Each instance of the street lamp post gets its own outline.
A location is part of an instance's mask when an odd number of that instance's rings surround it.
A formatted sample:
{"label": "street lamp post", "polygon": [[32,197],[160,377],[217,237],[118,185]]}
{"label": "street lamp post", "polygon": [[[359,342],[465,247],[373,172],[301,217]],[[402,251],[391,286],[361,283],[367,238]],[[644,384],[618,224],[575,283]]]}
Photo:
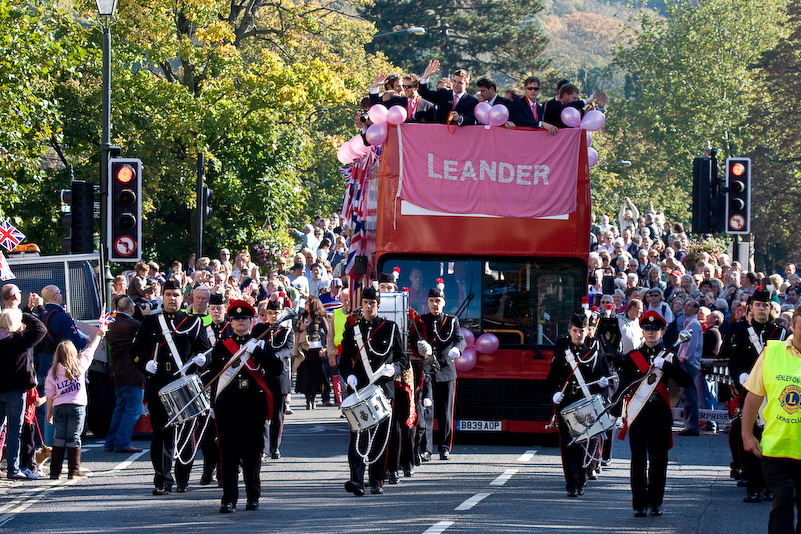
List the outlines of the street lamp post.
{"label": "street lamp post", "polygon": [[97,7],[99,16],[103,19],[102,26],[103,30],[102,51],[102,128],[100,170],[100,244],[101,272],[103,277],[104,299],[106,306],[110,306],[110,302],[113,278],[108,267],[106,246],[108,237],[107,205],[108,187],[108,166],[109,154],[112,149],[110,138],[111,119],[110,114],[111,84],[111,42],[110,25],[114,16],[117,0],[96,0]]}

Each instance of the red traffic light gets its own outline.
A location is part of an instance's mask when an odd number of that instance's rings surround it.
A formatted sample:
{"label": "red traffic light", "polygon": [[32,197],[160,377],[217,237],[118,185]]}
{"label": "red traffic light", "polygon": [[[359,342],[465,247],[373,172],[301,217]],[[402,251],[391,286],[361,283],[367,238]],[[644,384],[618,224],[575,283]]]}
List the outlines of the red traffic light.
{"label": "red traffic light", "polygon": [[741,163],[734,163],[731,168],[731,173],[736,176],[742,176],[745,172],[746,168],[744,167],[746,166]]}
{"label": "red traffic light", "polygon": [[132,168],[128,165],[124,165],[117,170],[116,179],[117,180],[122,183],[127,183],[131,181],[134,177],[134,172]]}

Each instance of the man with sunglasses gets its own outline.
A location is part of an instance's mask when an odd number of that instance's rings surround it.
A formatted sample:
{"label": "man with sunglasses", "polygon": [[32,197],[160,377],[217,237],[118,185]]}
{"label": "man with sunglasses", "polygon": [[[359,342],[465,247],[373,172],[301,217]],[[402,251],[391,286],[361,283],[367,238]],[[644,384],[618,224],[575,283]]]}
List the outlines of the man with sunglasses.
{"label": "man with sunglasses", "polygon": [[407,118],[405,122],[433,122],[434,118],[435,108],[434,104],[418,95],[419,78],[415,73],[406,74],[402,80],[402,84],[398,86],[403,89],[404,96],[393,96],[387,100],[383,100],[378,93],[379,88],[382,84],[386,85],[385,80],[385,73],[379,73],[375,79],[374,83],[369,92],[371,106],[380,102],[388,108],[398,105],[405,107],[407,110]]}
{"label": "man with sunglasses", "polygon": [[537,128],[544,128],[548,130],[551,136],[556,135],[558,131],[556,127],[543,121],[544,114],[542,105],[537,103],[536,99],[539,94],[541,87],[541,82],[537,77],[531,76],[524,81],[524,87],[525,93],[524,97],[514,101],[510,106],[510,118],[505,127],[513,129],[517,126],[525,126]]}

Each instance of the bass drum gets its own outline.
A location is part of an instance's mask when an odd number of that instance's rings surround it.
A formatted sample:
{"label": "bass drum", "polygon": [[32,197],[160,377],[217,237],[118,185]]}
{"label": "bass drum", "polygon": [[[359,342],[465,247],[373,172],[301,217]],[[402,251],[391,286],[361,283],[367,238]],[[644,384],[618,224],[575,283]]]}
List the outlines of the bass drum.
{"label": "bass drum", "polygon": [[401,337],[402,346],[405,350],[409,351],[408,338],[408,332],[409,328],[408,319],[408,308],[409,294],[405,291],[390,293],[380,293],[381,299],[378,308],[378,316],[389,321],[396,323]]}

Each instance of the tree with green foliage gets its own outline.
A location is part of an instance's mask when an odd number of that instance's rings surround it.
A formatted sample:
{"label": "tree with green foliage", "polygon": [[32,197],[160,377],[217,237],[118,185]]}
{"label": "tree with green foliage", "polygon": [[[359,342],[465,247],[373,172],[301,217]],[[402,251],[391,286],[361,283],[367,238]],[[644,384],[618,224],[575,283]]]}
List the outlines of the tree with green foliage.
{"label": "tree with green foliage", "polygon": [[751,142],[745,147],[752,158],[752,232],[756,237],[757,264],[769,266],[781,272],[784,262],[801,262],[801,246],[798,239],[798,229],[801,225],[801,143],[797,132],[801,116],[797,104],[801,94],[801,5],[791,1],[787,6],[786,38],[781,39],[775,47],[764,52],[759,62],[755,86],[762,93],[769,97],[764,105],[753,108],[748,121],[754,134]]}
{"label": "tree with green foliage", "polygon": [[[344,185],[334,154],[340,142],[354,133],[352,113],[374,71],[388,69],[386,62],[363,52],[375,29],[352,16],[350,2],[273,0],[206,0],[198,1],[128,0],[119,3],[112,29],[112,143],[122,146],[124,155],[143,159],[145,256],[165,261],[186,257],[194,248],[196,159],[199,152],[206,156],[206,185],[214,189],[214,220],[205,227],[206,250],[249,248],[265,228],[278,229],[305,221],[310,213],[335,211]],[[76,0],[76,14],[59,11],[55,2],[42,0],[22,9],[0,0],[0,71],[7,86],[0,99],[3,122],[0,138],[5,164],[0,171],[0,208],[25,222],[24,232],[52,254],[65,232],[58,227],[58,189],[68,186],[70,164],[76,178],[98,183],[101,85],[100,31],[94,0]],[[55,162],[55,172],[41,167],[44,153]]]}
{"label": "tree with green foliage", "polygon": [[692,159],[701,155],[707,142],[719,150],[720,157],[739,154],[749,144],[755,133],[747,120],[751,110],[766,103],[773,96],[760,89],[753,66],[761,53],[772,48],[784,34],[783,22],[786,0],[710,0],[703,2],[687,0],[668,0],[666,17],[645,10],[641,11],[626,42],[617,46],[615,64],[628,73],[625,96],[612,102],[606,127],[598,139],[604,145],[605,161],[630,160],[632,165],[622,171],[600,165],[594,176],[594,183],[619,179],[621,188],[598,192],[603,195],[611,192],[613,198],[603,198],[607,205],[617,206],[621,196],[640,197],[651,198],[656,206],[664,206],[670,219],[687,221],[691,195]]}
{"label": "tree with green foliage", "polygon": [[[465,68],[473,74],[473,78],[497,71],[515,79],[523,79],[525,75],[537,73],[548,64],[540,58],[547,41],[533,18],[542,8],[540,0],[520,0],[512,2],[500,2],[492,0],[376,0],[361,9],[362,16],[374,23],[379,35],[367,46],[367,51],[384,53],[391,62],[400,66],[407,71],[421,73],[430,59],[438,59],[444,66],[443,76],[459,68]],[[402,32],[385,35],[411,27],[423,27],[427,32],[423,35],[414,35]]]}

